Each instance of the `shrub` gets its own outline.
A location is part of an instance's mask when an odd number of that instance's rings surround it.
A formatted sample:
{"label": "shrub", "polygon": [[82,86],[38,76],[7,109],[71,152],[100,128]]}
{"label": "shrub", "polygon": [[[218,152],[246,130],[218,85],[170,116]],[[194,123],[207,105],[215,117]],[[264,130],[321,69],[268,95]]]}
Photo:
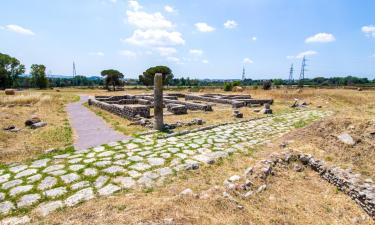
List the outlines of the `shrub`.
{"label": "shrub", "polygon": [[264,80],[262,86],[263,90],[270,90],[272,86],[272,82],[269,80]]}
{"label": "shrub", "polygon": [[224,85],[224,91],[232,91],[233,87],[233,84],[230,82],[225,82]]}

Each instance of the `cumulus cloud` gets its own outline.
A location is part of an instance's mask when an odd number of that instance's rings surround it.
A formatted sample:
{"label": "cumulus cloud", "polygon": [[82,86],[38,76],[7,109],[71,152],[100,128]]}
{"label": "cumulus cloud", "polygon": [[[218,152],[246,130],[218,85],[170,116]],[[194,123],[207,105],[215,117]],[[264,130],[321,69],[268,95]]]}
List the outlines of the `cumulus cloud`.
{"label": "cumulus cloud", "polygon": [[257,39],[256,35],[255,37],[254,35],[251,39],[252,41],[256,41]]}
{"label": "cumulus cloud", "polygon": [[299,53],[295,56],[287,56],[287,59],[300,59],[304,57],[305,56],[312,56],[317,54],[319,53],[313,50],[309,50],[307,51],[306,51]]}
{"label": "cumulus cloud", "polygon": [[310,37],[306,38],[305,43],[325,43],[332,42],[336,40],[334,36],[335,35],[333,35],[329,33],[318,33]]}
{"label": "cumulus cloud", "polygon": [[171,46],[182,45],[186,43],[182,36],[181,32],[174,31],[174,27],[171,21],[167,20],[160,12],[150,13],[145,12],[140,10],[143,8],[137,1],[131,0],[129,3],[129,7],[131,10],[126,11],[127,19],[128,23],[135,26],[136,28],[131,36],[122,40],[130,44],[141,46],[146,46],[151,47],[155,50],[164,55],[168,55],[172,54],[172,48],[166,48],[166,46]]}
{"label": "cumulus cloud", "polygon": [[129,50],[122,50],[118,52],[120,53],[119,54],[123,56],[130,57],[128,58],[133,58],[137,56],[137,53],[134,52]]}
{"label": "cumulus cloud", "polygon": [[198,31],[203,32],[211,32],[215,30],[215,28],[210,26],[207,23],[201,22],[197,23],[196,22],[195,26]]}
{"label": "cumulus cloud", "polygon": [[140,11],[127,11],[127,20],[130,24],[135,26],[141,29],[165,29],[173,27],[172,22],[168,21],[170,20],[165,19],[163,15],[159,12],[153,13],[148,13]]}
{"label": "cumulus cloud", "polygon": [[100,51],[96,52],[90,52],[89,55],[96,56],[104,56],[104,53]]}
{"label": "cumulus cloud", "polygon": [[173,7],[168,5],[166,5],[165,7],[164,5],[164,10],[169,13],[173,13],[175,11]]}
{"label": "cumulus cloud", "polygon": [[190,54],[199,56],[203,54],[203,51],[199,49],[190,49],[189,52]]}
{"label": "cumulus cloud", "polygon": [[172,31],[162,30],[158,29],[154,30],[142,30],[138,29],[133,32],[133,33],[131,37],[125,39],[124,41],[131,44],[142,46],[160,46],[177,45],[181,45],[185,44],[185,40],[182,38],[182,34],[178,32]]}
{"label": "cumulus cloud", "polygon": [[238,23],[236,21],[232,20],[228,20],[224,23],[224,27],[227,29],[232,29],[237,27],[238,25]]}
{"label": "cumulus cloud", "polygon": [[202,63],[207,64],[210,62],[207,60],[202,60]]}
{"label": "cumulus cloud", "polygon": [[375,25],[366,25],[368,26],[363,26],[361,30],[362,30],[362,32],[366,34],[368,36],[370,36],[375,37]]}
{"label": "cumulus cloud", "polygon": [[17,33],[23,35],[27,35],[32,36],[36,34],[32,31],[33,30],[27,29],[18,25],[10,24],[11,25],[6,25],[5,28],[6,30]]}
{"label": "cumulus cloud", "polygon": [[128,3],[128,7],[132,10],[137,11],[143,8],[136,0],[129,0]]}
{"label": "cumulus cloud", "polygon": [[254,62],[249,58],[244,58],[243,61],[244,64],[251,64]]}
{"label": "cumulus cloud", "polygon": [[177,51],[175,48],[169,47],[159,47],[155,49],[157,50],[155,51],[158,51],[161,56],[169,56],[174,54],[178,52]]}

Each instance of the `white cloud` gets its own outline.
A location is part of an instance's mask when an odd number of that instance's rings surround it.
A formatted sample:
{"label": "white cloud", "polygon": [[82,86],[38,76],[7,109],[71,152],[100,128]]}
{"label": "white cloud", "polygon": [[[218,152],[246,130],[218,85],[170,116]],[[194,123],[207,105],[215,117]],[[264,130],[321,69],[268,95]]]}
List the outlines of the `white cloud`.
{"label": "white cloud", "polygon": [[244,64],[251,64],[254,62],[249,58],[244,58],[243,61]]}
{"label": "white cloud", "polygon": [[253,40],[251,41],[256,41],[257,39],[256,35],[255,37],[254,35],[251,39]]}
{"label": "white cloud", "polygon": [[311,50],[310,50],[303,52],[299,53],[295,56],[287,56],[287,59],[300,59],[304,57],[305,56],[312,56],[318,54],[318,52]]}
{"label": "white cloud", "polygon": [[179,58],[175,57],[167,57],[167,61],[175,62],[176,63],[180,63],[181,60]]}
{"label": "white cloud", "polygon": [[169,13],[173,13],[175,11],[173,7],[168,5],[166,5],[165,7],[164,5],[164,10]]}
{"label": "white cloud", "polygon": [[169,47],[159,47],[155,49],[157,50],[155,51],[158,51],[161,56],[169,56],[174,54],[178,52],[177,51],[175,48]]}
{"label": "white cloud", "polygon": [[135,58],[137,55],[138,54],[134,52],[129,50],[122,50],[118,52],[120,53],[119,54],[123,56],[125,56],[131,58]]}
{"label": "white cloud", "polygon": [[207,64],[210,62],[207,60],[202,60],[202,63]]}
{"label": "white cloud", "polygon": [[117,3],[117,0],[108,0],[112,3]]}
{"label": "white cloud", "polygon": [[104,53],[100,51],[96,52],[90,52],[89,55],[96,56],[104,56]]}
{"label": "white cloud", "polygon": [[182,34],[178,32],[172,31],[172,32],[165,30],[156,29],[142,30],[138,29],[133,32],[133,33],[131,37],[125,39],[124,41],[131,44],[142,46],[160,46],[177,45],[181,45],[185,44],[185,40],[182,38]]}
{"label": "white cloud", "polygon": [[215,28],[210,26],[207,23],[201,22],[197,23],[196,22],[195,26],[197,29],[198,30],[201,32],[211,32],[215,30]]}
{"label": "white cloud", "polygon": [[191,54],[199,56],[203,54],[203,51],[199,49],[190,49],[189,52]]}
{"label": "white cloud", "polygon": [[165,29],[173,27],[172,22],[168,21],[170,20],[165,19],[163,15],[159,12],[153,13],[148,13],[140,11],[127,11],[127,19],[129,23],[129,24],[134,25],[137,27],[141,29]]}
{"label": "white cloud", "polygon": [[236,21],[232,20],[228,20],[224,23],[224,27],[227,29],[232,29],[237,27],[238,25]]}
{"label": "white cloud", "polygon": [[305,42],[308,43],[316,43],[314,42],[325,43],[332,42],[336,40],[334,36],[334,35],[327,33],[318,33],[310,37],[306,38]]}
{"label": "white cloud", "polygon": [[136,0],[129,0],[128,3],[128,7],[133,10],[136,11],[137,11],[143,8]]}
{"label": "white cloud", "polygon": [[36,34],[32,31],[28,29],[22,27],[18,25],[10,24],[11,25],[6,25],[5,28],[6,30],[20,34],[24,35],[28,35],[32,36]]}
{"label": "white cloud", "polygon": [[363,33],[364,33],[368,36],[370,36],[375,37],[375,25],[370,25],[366,26],[363,26],[362,29],[361,29]]}

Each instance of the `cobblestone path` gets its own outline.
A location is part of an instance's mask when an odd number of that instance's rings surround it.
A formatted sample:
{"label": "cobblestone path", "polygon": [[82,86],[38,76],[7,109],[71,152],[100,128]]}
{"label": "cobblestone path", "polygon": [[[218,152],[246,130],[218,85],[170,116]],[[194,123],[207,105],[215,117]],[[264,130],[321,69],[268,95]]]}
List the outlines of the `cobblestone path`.
{"label": "cobblestone path", "polygon": [[97,146],[103,144],[115,141],[126,139],[127,137],[120,133],[114,130],[108,125],[99,117],[81,104],[88,101],[88,96],[80,96],[80,101],[68,104],[67,109],[68,114],[70,122],[76,136],[74,142],[74,147],[79,150]]}
{"label": "cobblestone path", "polygon": [[131,189],[137,187],[150,187],[162,181],[168,176],[182,170],[197,169],[201,163],[214,163],[217,159],[226,157],[235,152],[247,151],[251,147],[262,144],[305,124],[306,121],[315,121],[332,113],[313,110],[311,111],[302,111],[274,116],[246,122],[242,122],[220,126],[212,129],[164,139],[158,139],[153,135],[147,135],[132,139],[115,142],[93,148],[71,152],[67,152],[46,156],[27,163],[14,165],[0,169],[0,214],[4,224],[9,223],[28,221],[27,213],[34,209],[42,217],[59,208],[73,206],[79,203],[101,196],[107,196],[125,189]]}

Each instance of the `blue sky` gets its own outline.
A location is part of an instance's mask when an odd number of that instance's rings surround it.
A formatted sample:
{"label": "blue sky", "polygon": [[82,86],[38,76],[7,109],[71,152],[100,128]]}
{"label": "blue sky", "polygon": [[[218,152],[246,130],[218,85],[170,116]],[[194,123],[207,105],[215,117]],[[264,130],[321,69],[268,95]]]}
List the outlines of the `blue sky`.
{"label": "blue sky", "polygon": [[292,62],[296,71],[294,76],[298,77],[303,54],[308,59],[306,77],[355,75],[362,77],[375,78],[375,1],[369,0],[358,1],[350,0],[219,0],[212,1],[192,0],[187,1],[169,0],[138,0],[10,0],[0,0],[0,51],[18,58],[29,68],[32,63],[44,64],[52,74],[72,75],[72,60],[76,63],[78,74],[91,75],[99,75],[101,70],[112,68],[120,70],[126,77],[135,78],[150,66],[161,65],[168,65],[177,77],[232,79],[241,78],[242,66],[246,67],[246,77],[254,79],[271,78],[287,78]]}

